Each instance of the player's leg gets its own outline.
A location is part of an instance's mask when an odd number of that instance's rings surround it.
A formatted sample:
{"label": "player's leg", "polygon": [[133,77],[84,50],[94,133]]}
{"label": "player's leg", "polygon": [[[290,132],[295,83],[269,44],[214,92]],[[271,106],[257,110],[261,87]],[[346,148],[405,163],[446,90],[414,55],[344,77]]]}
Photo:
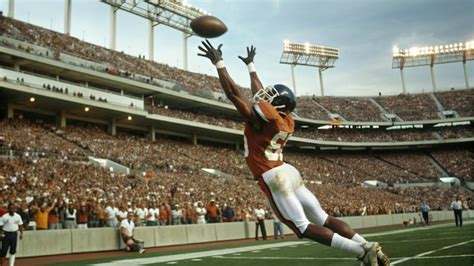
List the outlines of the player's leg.
{"label": "player's leg", "polygon": [[305,238],[355,254],[366,262],[376,266],[376,245],[372,243],[364,245],[343,237],[328,228],[323,227],[324,221],[322,218],[319,224],[312,224],[307,218],[300,202],[295,193],[295,184],[303,184],[297,180],[301,178],[294,167],[286,167],[288,168],[272,175],[267,173],[263,175],[263,180],[259,180],[259,184],[267,196],[271,204],[275,214],[279,217],[281,221],[294,231],[299,238]]}

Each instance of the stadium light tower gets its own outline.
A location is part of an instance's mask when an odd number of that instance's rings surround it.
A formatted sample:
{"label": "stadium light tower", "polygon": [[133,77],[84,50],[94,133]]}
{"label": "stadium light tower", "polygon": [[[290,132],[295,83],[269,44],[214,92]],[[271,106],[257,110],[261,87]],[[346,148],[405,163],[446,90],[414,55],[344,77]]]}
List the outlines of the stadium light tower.
{"label": "stadium light tower", "polygon": [[430,65],[431,73],[433,91],[436,91],[436,86],[434,70],[434,65],[438,64],[460,62],[464,63],[463,64],[466,88],[470,89],[467,73],[466,61],[470,60],[474,60],[474,41],[469,41],[464,43],[458,43],[446,45],[418,47],[414,47],[407,49],[400,49],[396,47],[393,48],[393,53],[392,68],[400,68],[403,93],[406,93],[405,81],[403,71],[404,67],[413,67]]}
{"label": "stadium light tower", "polygon": [[139,16],[149,20],[149,59],[153,61],[154,55],[154,27],[160,24],[168,26],[183,32],[183,50],[184,64],[183,69],[188,70],[187,61],[187,38],[193,36],[194,34],[190,26],[190,21],[198,17],[209,14],[204,9],[194,7],[185,0],[104,0],[100,1],[111,6],[111,43],[110,48],[115,50],[116,38],[116,11],[119,9]]}
{"label": "stadium light tower", "polygon": [[322,71],[334,67],[334,63],[339,57],[339,50],[336,48],[327,47],[323,46],[310,44],[307,42],[303,44],[299,43],[292,43],[285,39],[283,47],[283,52],[281,56],[280,63],[285,64],[290,64],[291,66],[293,87],[296,95],[296,85],[294,73],[294,67],[297,65],[317,67],[319,71],[320,86],[321,92],[321,96],[324,96],[324,88],[322,76]]}

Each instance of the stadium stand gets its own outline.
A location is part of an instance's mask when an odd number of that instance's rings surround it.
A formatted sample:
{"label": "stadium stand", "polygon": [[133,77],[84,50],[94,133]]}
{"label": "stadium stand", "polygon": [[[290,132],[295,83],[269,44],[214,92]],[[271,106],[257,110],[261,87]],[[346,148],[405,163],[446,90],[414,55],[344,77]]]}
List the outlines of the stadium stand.
{"label": "stadium stand", "polygon": [[[221,101],[227,101],[221,91],[218,79],[210,76],[186,71],[148,60],[143,57],[139,58],[82,41],[76,38],[23,22],[11,18],[3,17],[0,24],[1,40],[1,45],[60,60],[90,69],[115,75],[175,90],[183,90],[195,95]],[[397,115],[404,121],[410,121],[436,119],[443,118],[441,111],[448,110],[458,111],[459,116],[473,116],[470,106],[474,106],[473,89],[447,92],[438,92],[434,94],[423,94],[370,97],[299,97],[297,112],[300,117],[326,121],[331,120],[330,114],[336,114],[349,121],[387,121],[383,114],[392,113]],[[443,109],[439,109],[432,97],[438,97]],[[250,92],[247,88],[242,90],[250,96]],[[24,43],[16,44],[10,38]],[[172,81],[168,85],[163,81]],[[380,105],[381,109],[376,105]]]}
{"label": "stadium stand", "polygon": [[[47,121],[28,107],[28,111],[15,110],[12,118],[0,117],[0,204],[10,201],[16,201],[28,207],[52,204],[52,199],[59,199],[57,213],[64,213],[67,203],[78,209],[85,204],[90,212],[90,222],[113,200],[123,210],[137,210],[140,206],[163,205],[167,223],[171,225],[171,208],[182,208],[200,201],[206,204],[214,199],[222,208],[226,204],[235,207],[236,221],[252,219],[252,209],[260,203],[263,197],[244,163],[243,152],[234,145],[190,140],[188,136],[157,136],[155,141],[150,141],[142,127],[120,128],[115,135],[108,133],[107,125],[68,119],[67,126],[61,127],[51,115]],[[315,192],[324,208],[336,216],[344,216],[415,212],[421,200],[426,198],[433,210],[445,209],[454,195],[470,196],[464,187],[448,189],[437,182],[439,177],[449,175],[471,182],[473,175],[473,155],[472,146],[453,145],[448,147],[410,150],[405,147],[398,151],[377,151],[369,149],[361,151],[311,151],[290,147],[284,158],[300,169],[308,187]],[[322,125],[328,126],[335,117],[340,121],[373,122],[392,122],[384,114],[394,114],[403,121],[415,121],[443,119],[442,111],[451,110],[461,117],[473,117],[474,89],[427,94],[369,97],[329,97],[303,96],[298,99],[297,117],[318,121],[320,123],[296,129],[295,137],[321,141],[350,142],[390,142],[461,140],[474,137],[472,124],[444,127],[433,127],[433,123],[417,128],[387,130],[388,126],[378,128],[344,127],[334,123],[330,129],[318,129]],[[75,38],[10,18],[0,17],[0,46],[9,48],[98,72],[174,91],[184,91],[203,98],[226,102],[217,78],[190,72],[81,41]],[[181,119],[180,123],[196,122],[228,129],[243,129],[243,121],[209,109],[169,104],[166,98],[158,104],[144,100],[146,95],[137,95],[145,109],[126,103],[126,109]],[[72,96],[81,100],[112,104],[112,98],[102,96],[104,85],[97,81],[89,87],[86,80],[63,80],[69,87],[55,85],[51,82],[42,82],[34,85],[19,76],[6,78],[2,81],[53,92],[63,97]],[[89,156],[111,160],[131,169],[131,174],[121,174],[90,163]],[[49,78],[46,71],[10,64],[2,65],[5,72],[17,74],[34,71],[38,78]],[[388,188],[365,188],[360,185],[367,180],[377,180],[388,184]],[[430,185],[420,187],[401,188],[398,184],[423,183]],[[86,87],[97,92],[93,94],[76,93],[72,87],[82,90]],[[215,175],[204,172],[203,168],[218,170],[222,175]],[[28,210],[27,218],[34,221],[35,213]],[[2,105],[1,111],[10,111]],[[51,80],[60,79],[52,74]]]}

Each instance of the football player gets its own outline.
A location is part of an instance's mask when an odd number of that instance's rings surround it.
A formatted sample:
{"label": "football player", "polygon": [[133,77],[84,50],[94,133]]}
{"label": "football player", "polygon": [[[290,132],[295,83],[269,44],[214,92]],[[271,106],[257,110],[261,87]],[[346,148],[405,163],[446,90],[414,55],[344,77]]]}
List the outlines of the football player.
{"label": "football player", "polygon": [[291,165],[283,161],[283,148],[294,130],[294,122],[291,113],[296,106],[296,98],[292,90],[282,84],[277,84],[264,88],[258,76],[253,62],[256,51],[255,46],[247,47],[247,57],[238,56],[248,67],[251,83],[251,89],[253,96],[253,104],[243,94],[228,73],[224,63],[222,55],[221,44],[216,48],[207,40],[198,47],[201,52],[197,55],[208,58],[216,67],[221,85],[226,95],[246,121],[244,132],[245,154],[247,164],[271,204],[275,214],[300,238],[306,238],[345,251],[355,254],[364,265],[377,265],[378,261],[384,265],[389,265],[389,259],[382,252],[378,242],[368,242],[344,222],[328,215],[321,207],[319,201],[305,186],[298,170]]}

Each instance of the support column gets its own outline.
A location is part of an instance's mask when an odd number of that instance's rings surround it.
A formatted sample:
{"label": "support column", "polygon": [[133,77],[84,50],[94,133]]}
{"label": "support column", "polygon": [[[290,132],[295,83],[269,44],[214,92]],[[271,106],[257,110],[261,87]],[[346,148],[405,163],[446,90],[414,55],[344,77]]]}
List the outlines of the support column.
{"label": "support column", "polygon": [[148,56],[149,58],[147,59],[154,61],[154,27],[158,25],[159,24],[151,20],[149,22],[149,41],[148,46],[149,52]]}
{"label": "support column", "polygon": [[149,138],[153,143],[156,139],[156,130],[155,126],[152,125],[150,128],[149,134]]}
{"label": "support column", "polygon": [[235,148],[238,152],[240,149],[240,142],[238,139],[235,143]]}
{"label": "support column", "polygon": [[198,135],[194,134],[192,136],[192,141],[193,145],[197,145],[197,136]]}
{"label": "support column", "polygon": [[14,0],[9,0],[8,7],[8,15],[6,15],[10,18],[14,18]]}
{"label": "support column", "polygon": [[110,49],[115,50],[116,50],[116,13],[118,9],[112,6],[111,5],[111,9],[110,32]]}
{"label": "support column", "polygon": [[186,72],[188,69],[188,65],[187,50],[187,40],[190,35],[189,35],[184,32],[183,33],[183,68]]}
{"label": "support column", "polygon": [[13,67],[15,71],[20,71],[20,65],[16,63],[15,62]]}
{"label": "support column", "polygon": [[7,118],[9,119],[13,119],[14,117],[14,110],[13,105],[12,103],[8,103],[7,106]]}
{"label": "support column", "polygon": [[467,73],[469,72],[467,72],[466,55],[466,51],[464,51],[463,56],[463,65],[464,75],[465,79],[466,89],[469,89],[470,88],[469,81]]}
{"label": "support column", "polygon": [[320,84],[321,96],[324,96],[324,87],[323,82],[322,71],[325,69],[319,68],[318,68]]}
{"label": "support column", "polygon": [[108,133],[113,136],[117,135],[116,134],[116,118],[112,118],[109,123],[108,128]]}
{"label": "support column", "polygon": [[291,70],[292,78],[293,88],[295,96],[296,96],[296,93],[297,91],[295,78],[294,69],[296,65],[291,65]]}
{"label": "support column", "polygon": [[404,77],[403,68],[400,68],[401,79],[402,85],[403,94],[407,94],[406,93],[405,78]]}
{"label": "support column", "polygon": [[431,72],[431,76],[432,82],[433,92],[437,91],[436,90],[435,74],[434,73],[434,65],[432,65],[430,66]]}
{"label": "support column", "polygon": [[434,93],[436,90],[436,86],[434,70],[435,55],[431,55],[431,62],[430,66],[431,70],[431,75],[433,91]]}
{"label": "support column", "polygon": [[57,126],[60,128],[65,128],[66,126],[66,117],[65,112],[66,114],[65,110],[61,110],[58,114],[57,118],[56,122],[57,120]]}
{"label": "support column", "polygon": [[70,35],[71,29],[71,0],[65,0],[65,5],[64,22],[64,34],[69,35]]}

